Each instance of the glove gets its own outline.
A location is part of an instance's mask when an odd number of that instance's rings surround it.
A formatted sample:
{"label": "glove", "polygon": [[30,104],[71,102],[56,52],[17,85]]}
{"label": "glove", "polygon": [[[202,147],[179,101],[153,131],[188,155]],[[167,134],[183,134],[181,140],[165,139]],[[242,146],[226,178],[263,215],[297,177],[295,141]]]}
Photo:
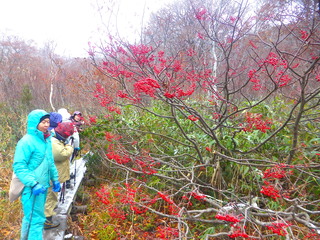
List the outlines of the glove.
{"label": "glove", "polygon": [[42,185],[38,183],[32,188],[32,194],[36,195],[36,196],[42,193],[45,193],[46,192],[46,188]]}
{"label": "glove", "polygon": [[58,181],[53,181],[53,186],[52,190],[55,192],[59,192],[61,189],[60,182]]}
{"label": "glove", "polygon": [[73,148],[75,149],[73,150],[80,151],[80,147],[75,147],[77,148]]}

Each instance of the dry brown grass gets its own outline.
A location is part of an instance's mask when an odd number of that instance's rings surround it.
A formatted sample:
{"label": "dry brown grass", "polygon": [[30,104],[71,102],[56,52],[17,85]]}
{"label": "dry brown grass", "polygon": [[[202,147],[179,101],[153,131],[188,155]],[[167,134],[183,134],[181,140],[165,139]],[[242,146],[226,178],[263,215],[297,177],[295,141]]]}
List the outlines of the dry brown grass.
{"label": "dry brown grass", "polygon": [[22,137],[25,132],[25,114],[13,112],[6,108],[0,105],[0,235],[1,240],[12,240],[19,239],[22,215],[21,204],[20,199],[10,204],[8,197],[9,188],[12,174],[12,167],[14,152],[15,147],[18,139]]}
{"label": "dry brown grass", "polygon": [[0,169],[1,167],[0,176],[0,223],[1,221],[0,228],[0,236],[2,236],[4,240],[11,239],[19,239],[21,222],[22,217],[21,204],[19,200],[17,200],[11,203],[9,202],[8,195],[12,172],[11,168],[12,162],[3,161],[2,157],[0,155]]}

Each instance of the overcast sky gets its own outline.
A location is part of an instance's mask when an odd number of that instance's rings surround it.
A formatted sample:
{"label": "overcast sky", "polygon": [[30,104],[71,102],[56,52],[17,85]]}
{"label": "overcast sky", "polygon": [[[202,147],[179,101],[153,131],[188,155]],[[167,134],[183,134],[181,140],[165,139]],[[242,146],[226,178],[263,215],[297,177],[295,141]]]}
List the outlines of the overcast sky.
{"label": "overcast sky", "polygon": [[[103,28],[101,24],[101,20],[97,11],[96,0],[7,0],[0,0],[0,33],[1,39],[7,35],[14,35],[26,40],[34,40],[39,46],[46,42],[53,41],[56,45],[56,53],[67,56],[74,57],[81,57],[86,56],[86,52],[89,41],[93,42],[99,39],[98,30]],[[114,9],[118,12],[117,22],[118,28],[122,31],[127,33],[132,30],[132,26],[136,26],[140,24],[144,8],[146,17],[150,12],[155,10],[167,3],[173,1],[167,0],[115,0],[119,6]]]}

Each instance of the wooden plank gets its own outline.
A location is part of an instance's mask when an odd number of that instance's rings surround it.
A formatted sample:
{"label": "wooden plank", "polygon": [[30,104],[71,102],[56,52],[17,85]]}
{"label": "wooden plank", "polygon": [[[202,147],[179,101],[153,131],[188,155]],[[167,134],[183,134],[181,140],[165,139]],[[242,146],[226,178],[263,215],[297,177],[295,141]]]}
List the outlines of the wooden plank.
{"label": "wooden plank", "polygon": [[[71,184],[74,188],[66,189],[64,202],[59,202],[57,207],[55,210],[57,214],[56,216],[53,216],[53,221],[60,223],[59,227],[51,229],[44,230],[43,237],[44,240],[64,240],[65,232],[67,228],[67,219],[72,207],[72,205],[79,187],[85,174],[86,168],[85,164],[86,162],[84,158],[81,158],[74,161],[70,168],[71,168],[71,173],[74,173],[76,170],[76,175],[75,182],[71,179]],[[60,194],[59,197],[60,200]]]}

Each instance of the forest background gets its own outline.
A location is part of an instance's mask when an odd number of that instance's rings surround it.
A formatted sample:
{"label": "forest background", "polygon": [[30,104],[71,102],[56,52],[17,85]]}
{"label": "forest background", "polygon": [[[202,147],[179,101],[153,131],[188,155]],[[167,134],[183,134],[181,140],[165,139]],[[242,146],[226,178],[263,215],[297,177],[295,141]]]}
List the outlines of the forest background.
{"label": "forest background", "polygon": [[[176,2],[151,15],[148,25],[143,29],[139,40],[131,42],[116,35],[108,35],[98,44],[90,45],[87,58],[71,59],[56,55],[52,46],[48,45],[40,50],[31,42],[10,36],[3,37],[0,43],[0,97],[1,123],[0,160],[1,168],[0,235],[8,239],[18,238],[21,218],[21,211],[19,202],[9,203],[7,198],[15,144],[25,132],[25,120],[29,111],[37,107],[51,112],[65,106],[69,111],[82,110],[87,124],[81,135],[83,149],[92,153],[88,161],[88,178],[95,180],[93,185],[83,187],[80,199],[86,198],[89,212],[69,220],[70,232],[88,239],[320,239],[320,191],[319,106],[320,80],[319,1],[262,1],[254,5],[246,1],[196,1],[186,0]],[[113,8],[101,8],[101,17]]]}

